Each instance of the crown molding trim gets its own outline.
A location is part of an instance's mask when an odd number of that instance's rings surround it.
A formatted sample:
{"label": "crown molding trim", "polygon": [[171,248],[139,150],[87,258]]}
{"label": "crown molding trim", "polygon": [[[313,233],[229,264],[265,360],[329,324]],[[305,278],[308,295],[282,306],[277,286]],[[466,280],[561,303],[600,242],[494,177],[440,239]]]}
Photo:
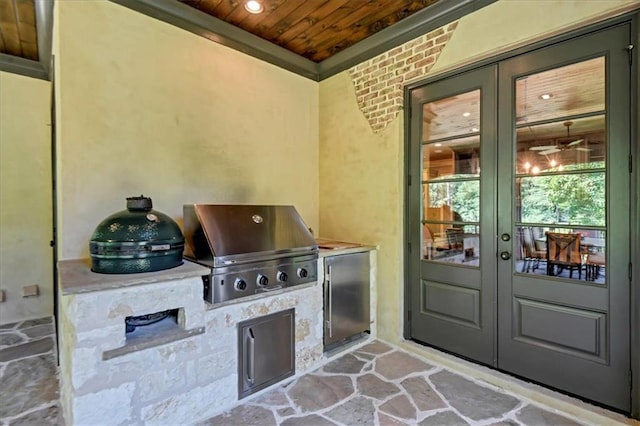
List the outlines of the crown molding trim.
{"label": "crown molding trim", "polygon": [[290,71],[315,81],[320,81],[439,27],[460,18],[492,3],[498,0],[441,0],[327,59],[318,64],[241,29],[209,15],[176,0],[109,0],[115,3],[167,23]]}
{"label": "crown molding trim", "polygon": [[112,2],[139,12],[151,17],[175,26],[210,40],[311,79],[318,80],[317,64],[313,62],[241,29],[175,0],[111,0]]}

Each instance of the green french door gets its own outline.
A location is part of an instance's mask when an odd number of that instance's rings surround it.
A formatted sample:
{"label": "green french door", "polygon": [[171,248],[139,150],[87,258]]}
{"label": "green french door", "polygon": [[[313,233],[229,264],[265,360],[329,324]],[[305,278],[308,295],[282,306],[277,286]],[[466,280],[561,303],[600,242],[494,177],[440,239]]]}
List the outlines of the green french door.
{"label": "green french door", "polygon": [[411,146],[411,175],[420,177],[420,184],[411,186],[410,204],[412,247],[417,247],[412,252],[411,331],[411,337],[489,365],[495,365],[496,351],[495,307],[496,279],[495,257],[496,243],[494,239],[484,237],[496,234],[496,145],[497,102],[496,93],[497,65],[493,65],[430,84],[412,93]]}
{"label": "green french door", "polygon": [[630,75],[628,51],[630,25],[620,25],[411,89],[409,170],[412,177],[408,190],[407,226],[411,250],[408,257],[408,337],[513,374],[628,412],[631,408],[629,327],[630,203]]}

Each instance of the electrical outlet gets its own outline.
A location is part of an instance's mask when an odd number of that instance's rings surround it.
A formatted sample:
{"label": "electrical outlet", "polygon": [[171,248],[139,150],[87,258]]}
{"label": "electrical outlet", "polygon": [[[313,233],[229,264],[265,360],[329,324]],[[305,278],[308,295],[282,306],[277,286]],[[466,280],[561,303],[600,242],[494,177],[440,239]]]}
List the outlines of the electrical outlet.
{"label": "electrical outlet", "polygon": [[5,301],[5,290],[0,290],[0,303]]}
{"label": "electrical outlet", "polygon": [[22,294],[23,298],[37,296],[39,295],[39,289],[38,285],[29,285],[23,287]]}

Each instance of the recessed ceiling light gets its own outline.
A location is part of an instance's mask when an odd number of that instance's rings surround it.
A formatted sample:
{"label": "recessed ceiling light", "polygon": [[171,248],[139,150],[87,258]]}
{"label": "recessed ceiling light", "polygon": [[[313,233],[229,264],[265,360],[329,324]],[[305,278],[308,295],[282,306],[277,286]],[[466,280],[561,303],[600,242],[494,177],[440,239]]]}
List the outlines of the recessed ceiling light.
{"label": "recessed ceiling light", "polygon": [[540,94],[539,98],[543,100],[547,100],[553,97],[554,96],[550,93]]}
{"label": "recessed ceiling light", "polygon": [[436,143],[435,146],[437,147],[441,147],[442,145],[442,143]]}
{"label": "recessed ceiling light", "polygon": [[475,127],[470,130],[473,132],[478,132],[479,130],[480,129]]}
{"label": "recessed ceiling light", "polygon": [[244,6],[247,11],[253,14],[258,14],[264,11],[264,7],[263,6],[259,1],[254,0],[250,0],[246,2]]}
{"label": "recessed ceiling light", "polygon": [[469,112],[464,112],[462,115],[465,117],[468,117],[472,114]]}

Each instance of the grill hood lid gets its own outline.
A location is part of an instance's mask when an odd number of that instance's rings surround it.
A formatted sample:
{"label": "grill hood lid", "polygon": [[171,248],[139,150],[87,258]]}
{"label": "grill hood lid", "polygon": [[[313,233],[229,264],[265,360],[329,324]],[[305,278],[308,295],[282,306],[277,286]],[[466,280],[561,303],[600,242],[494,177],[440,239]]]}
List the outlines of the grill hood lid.
{"label": "grill hood lid", "polygon": [[185,255],[208,265],[217,266],[253,261],[261,257],[291,256],[295,253],[317,252],[318,246],[313,236],[294,206],[240,205],[205,204],[184,204],[184,232],[187,245]]}

